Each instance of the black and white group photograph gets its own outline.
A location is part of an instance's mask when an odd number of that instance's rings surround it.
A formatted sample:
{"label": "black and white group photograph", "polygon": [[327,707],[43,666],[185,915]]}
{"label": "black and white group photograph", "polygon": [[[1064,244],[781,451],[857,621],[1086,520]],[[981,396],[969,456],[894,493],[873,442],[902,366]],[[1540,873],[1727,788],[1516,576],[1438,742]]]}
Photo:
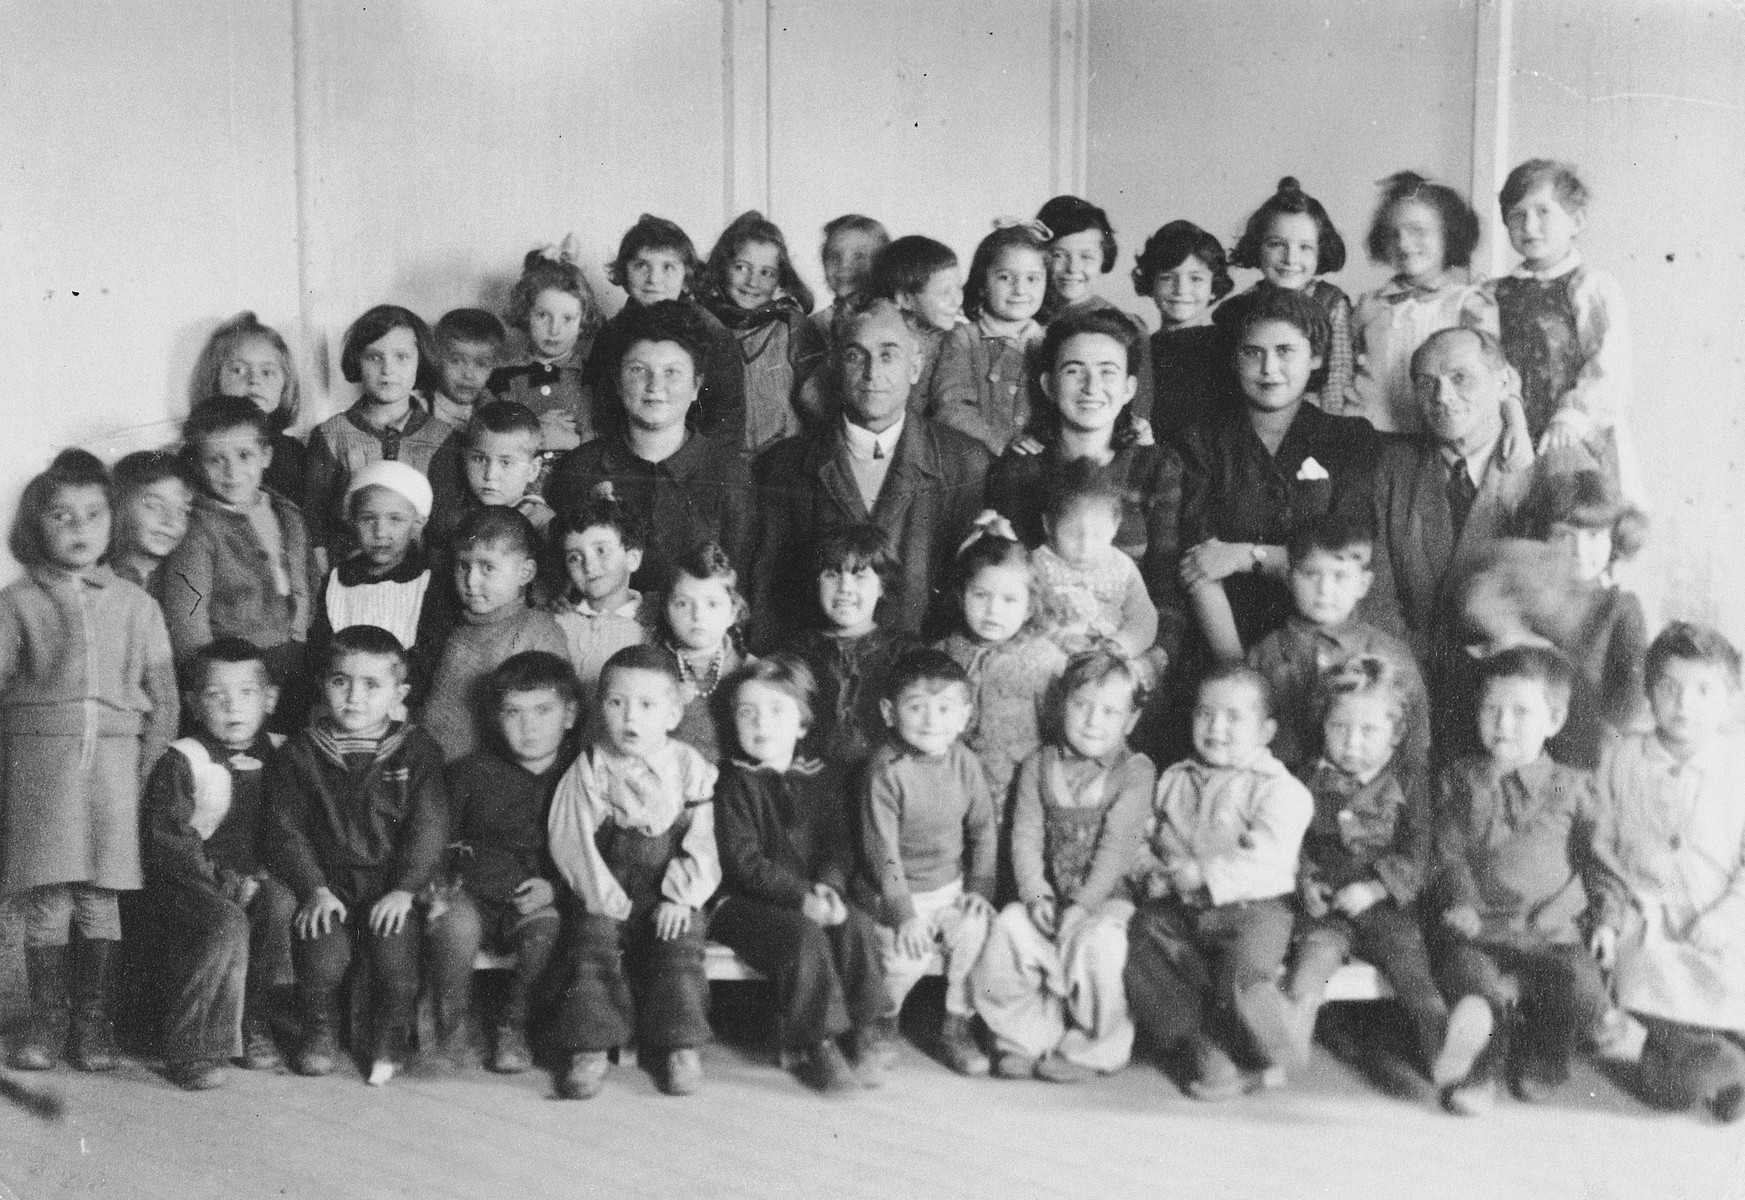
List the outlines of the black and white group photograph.
{"label": "black and white group photograph", "polygon": [[1725,0],[0,0],[0,362],[18,370],[0,417],[0,1200],[523,1197],[995,1200],[1067,1197],[1745,1200],[1745,5]]}

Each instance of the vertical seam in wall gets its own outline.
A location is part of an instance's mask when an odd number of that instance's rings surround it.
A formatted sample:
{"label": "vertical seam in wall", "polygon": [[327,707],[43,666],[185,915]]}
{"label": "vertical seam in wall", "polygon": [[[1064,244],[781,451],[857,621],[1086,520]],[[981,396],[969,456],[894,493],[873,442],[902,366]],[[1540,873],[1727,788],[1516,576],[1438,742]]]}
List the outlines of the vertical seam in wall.
{"label": "vertical seam in wall", "polygon": [[767,216],[775,212],[773,145],[773,77],[775,0],[765,0],[763,17],[764,29],[763,83],[764,103],[761,117],[764,169],[763,209]]}
{"label": "vertical seam in wall", "polygon": [[1074,87],[1074,113],[1072,131],[1072,171],[1074,191],[1081,196],[1088,194],[1089,42],[1089,0],[1072,0],[1074,7],[1074,44],[1073,65]]}
{"label": "vertical seam in wall", "polygon": [[[1480,212],[1494,211],[1494,198],[1507,171],[1510,152],[1513,0],[1478,0],[1475,11],[1473,82],[1474,88],[1470,177],[1473,206]],[[1487,268],[1490,275],[1500,274],[1506,265],[1505,238],[1499,229],[1488,240]]]}
{"label": "vertical seam in wall", "polygon": [[723,120],[724,164],[723,189],[723,204],[726,221],[732,218],[736,187],[736,129],[734,30],[736,0],[722,0]]}
{"label": "vertical seam in wall", "polygon": [[313,181],[309,157],[312,153],[308,128],[312,103],[306,40],[308,35],[302,0],[290,0],[291,15],[293,106],[293,177],[297,247],[296,270],[298,317],[306,364],[316,369],[310,372],[317,391],[325,398],[329,385],[325,349],[319,346],[312,286],[313,268],[311,196]]}

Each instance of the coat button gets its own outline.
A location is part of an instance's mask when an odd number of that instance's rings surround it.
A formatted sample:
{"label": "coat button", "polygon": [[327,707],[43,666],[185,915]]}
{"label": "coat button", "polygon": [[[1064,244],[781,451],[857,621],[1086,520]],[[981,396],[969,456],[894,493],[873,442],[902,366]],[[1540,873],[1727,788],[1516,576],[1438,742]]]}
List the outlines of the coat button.
{"label": "coat button", "polygon": [[540,388],[540,395],[549,397],[552,393],[552,389],[550,385],[542,385]]}

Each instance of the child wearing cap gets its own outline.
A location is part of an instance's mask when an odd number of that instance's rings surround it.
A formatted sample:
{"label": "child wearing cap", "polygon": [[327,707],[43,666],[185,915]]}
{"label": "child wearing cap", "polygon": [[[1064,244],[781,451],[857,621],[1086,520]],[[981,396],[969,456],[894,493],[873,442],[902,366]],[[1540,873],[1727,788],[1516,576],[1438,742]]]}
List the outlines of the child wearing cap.
{"label": "child wearing cap", "polygon": [[313,607],[310,638],[316,661],[322,661],[333,633],[354,625],[372,625],[388,630],[407,650],[411,663],[412,703],[419,701],[428,678],[431,653],[439,639],[431,633],[435,605],[426,604],[433,572],[421,537],[433,507],[433,489],[426,476],[405,462],[382,460],[365,465],[349,480],[342,507],[355,549],[329,572]]}

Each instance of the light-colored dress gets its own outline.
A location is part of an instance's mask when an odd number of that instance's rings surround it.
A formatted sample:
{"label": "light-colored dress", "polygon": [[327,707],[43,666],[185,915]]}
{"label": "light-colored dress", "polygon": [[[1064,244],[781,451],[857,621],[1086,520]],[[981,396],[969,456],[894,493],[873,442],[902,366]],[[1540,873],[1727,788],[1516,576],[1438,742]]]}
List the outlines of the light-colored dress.
{"label": "light-colored dress", "polygon": [[1424,428],[1410,376],[1411,357],[1432,333],[1461,324],[1462,312],[1480,285],[1450,271],[1436,288],[1418,288],[1397,277],[1358,298],[1352,320],[1352,348],[1354,364],[1352,391],[1342,406],[1329,410],[1350,416],[1362,416],[1381,432],[1419,433]]}
{"label": "light-colored dress", "polygon": [[1159,616],[1136,564],[1130,557],[1112,547],[1089,567],[1075,568],[1044,544],[1031,555],[1036,590],[1035,621],[1038,630],[1069,654],[1109,642],[1123,655],[1136,658],[1156,642]]}
{"label": "light-colored dress", "polygon": [[1610,915],[1622,924],[1615,983],[1620,1004],[1631,1011],[1693,1025],[1745,1032],[1745,790],[1745,740],[1733,736],[1679,764],[1654,734],[1632,734],[1619,739],[1602,765],[1598,779],[1601,802],[1611,819],[1607,835],[1609,853],[1626,886],[1631,912]]}

